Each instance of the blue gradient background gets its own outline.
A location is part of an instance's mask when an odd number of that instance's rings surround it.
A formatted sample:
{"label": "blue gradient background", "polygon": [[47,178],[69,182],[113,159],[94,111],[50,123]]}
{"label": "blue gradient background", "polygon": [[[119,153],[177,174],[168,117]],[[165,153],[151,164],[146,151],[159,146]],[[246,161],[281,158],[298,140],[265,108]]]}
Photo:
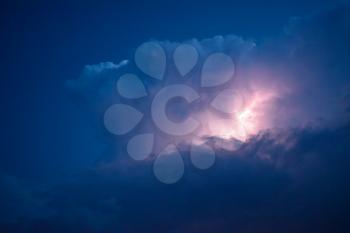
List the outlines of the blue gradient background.
{"label": "blue gradient background", "polygon": [[[215,206],[208,208],[200,201],[189,207],[185,219],[174,217],[174,223],[169,225],[170,219],[154,222],[154,228],[147,224],[146,209],[154,208],[154,219],[168,211],[164,206],[133,201],[134,192],[142,190],[142,181],[131,187],[127,181],[122,181],[123,194],[118,198],[130,207],[128,211],[111,210],[112,216],[89,219],[91,226],[84,226],[83,220],[75,225],[69,224],[56,211],[29,210],[32,192],[39,197],[65,196],[48,207],[60,209],[67,205],[74,205],[74,198],[66,196],[76,192],[79,199],[91,204],[96,196],[105,196],[101,193],[95,195],[93,190],[103,190],[107,194],[104,184],[114,184],[106,180],[114,180],[113,176],[102,181],[94,175],[89,176],[89,170],[101,157],[104,145],[95,132],[96,128],[90,121],[91,116],[78,107],[79,103],[66,92],[65,81],[79,76],[83,67],[88,64],[94,64],[104,61],[118,62],[131,56],[132,50],[141,43],[150,39],[181,41],[191,38],[205,38],[217,35],[235,34],[247,38],[254,38],[258,42],[264,38],[277,37],[291,17],[309,15],[338,6],[346,1],[211,1],[168,1],[1,1],[0,6],[0,44],[1,62],[0,77],[1,113],[0,117],[1,131],[0,174],[1,178],[0,203],[0,232],[186,232],[176,229],[184,222],[200,218],[198,212],[211,213],[206,218],[216,219]],[[317,208],[322,217],[311,220],[300,220],[298,214],[291,214],[279,221],[279,232],[348,232],[349,212],[345,210],[349,203],[341,202],[343,196],[349,192],[349,186],[326,187],[327,195],[338,198],[334,203],[319,197],[319,202],[311,204],[302,195],[294,198],[302,200],[300,209],[305,204]],[[301,143],[294,153],[303,154],[305,149],[331,142],[335,146],[331,153],[348,155],[349,127],[340,130],[321,132],[299,132]],[[151,202],[153,196],[167,203],[174,201],[170,208],[188,209],[183,203],[176,203],[176,186],[165,189],[147,189],[145,200]],[[276,228],[270,225],[254,229],[255,219],[246,223],[252,227],[228,227],[216,220],[207,232],[275,232]],[[261,184],[265,182],[273,188],[266,190],[267,202],[272,201],[274,186],[288,185],[288,177],[263,172],[265,168],[257,168],[257,174],[271,181],[252,181],[248,178],[247,184]],[[220,182],[213,174],[209,191],[219,193],[217,202],[229,202],[233,197],[223,195],[236,193],[228,186],[220,186]],[[194,186],[192,192],[205,201],[217,198],[200,192]],[[329,163],[335,167],[349,165],[349,157],[340,162],[336,160]],[[335,175],[340,178],[341,185],[349,182],[349,172]],[[96,226],[108,226],[109,220],[114,223],[114,216],[125,223],[105,228]],[[283,229],[284,221],[291,225],[301,227]],[[310,192],[307,187],[302,187],[299,194]],[[322,220],[329,228],[317,227]],[[309,187],[323,192],[321,182],[319,187]],[[224,209],[222,213],[231,216],[231,211]],[[82,185],[93,189],[74,189]],[[248,196],[249,206],[256,204]],[[331,208],[331,217],[323,210]],[[106,206],[93,208],[109,209],[108,201]],[[35,219],[46,219],[43,225]],[[70,186],[72,179],[79,184]],[[244,191],[249,195],[252,191],[248,188]],[[264,187],[257,190],[264,195]],[[274,218],[274,213],[263,218]],[[26,214],[35,220],[26,220]],[[325,181],[328,177],[323,177],[319,182]],[[186,194],[177,195],[186,199]],[[132,227],[134,217],[137,224]],[[229,179],[231,173],[223,176]],[[174,199],[168,197],[172,192]],[[340,226],[333,231],[333,226]],[[179,210],[179,215],[185,214]]]}

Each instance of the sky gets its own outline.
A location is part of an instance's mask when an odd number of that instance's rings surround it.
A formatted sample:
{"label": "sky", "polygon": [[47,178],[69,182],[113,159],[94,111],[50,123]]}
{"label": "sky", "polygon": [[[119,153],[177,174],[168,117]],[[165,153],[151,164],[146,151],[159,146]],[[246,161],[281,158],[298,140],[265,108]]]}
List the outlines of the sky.
{"label": "sky", "polygon": [[[350,9],[347,1],[150,1],[144,2],[122,1],[2,1],[0,6],[1,96],[0,211],[0,232],[271,232],[349,232],[349,157],[349,113]],[[109,106],[116,102],[112,81],[125,72],[139,76],[146,87],[157,91],[165,86],[149,82],[135,56],[141,44],[149,42],[160,44],[167,56],[181,43],[190,44],[198,53],[198,64],[204,64],[210,52],[221,52],[233,57],[235,62],[235,80],[222,87],[242,92],[247,102],[240,115],[253,114],[253,120],[245,122],[244,134],[223,134],[219,126],[221,121],[193,108],[190,112],[206,122],[213,122],[217,128],[209,135],[216,158],[213,166],[205,170],[197,169],[187,144],[180,148],[185,173],[173,184],[165,184],[162,170],[152,170],[158,162],[156,153],[144,161],[134,161],[123,154],[125,141],[110,133],[103,118]],[[129,101],[140,109],[148,110],[150,98],[143,102]],[[143,128],[158,134],[151,124],[142,124]],[[194,68],[190,75],[194,80],[201,79]],[[199,133],[195,138],[203,141],[203,134]],[[218,88],[211,94],[216,95],[223,89]],[[175,80],[170,72],[169,85]],[[174,139],[160,136],[164,141]],[[203,92],[195,87],[198,94]]]}

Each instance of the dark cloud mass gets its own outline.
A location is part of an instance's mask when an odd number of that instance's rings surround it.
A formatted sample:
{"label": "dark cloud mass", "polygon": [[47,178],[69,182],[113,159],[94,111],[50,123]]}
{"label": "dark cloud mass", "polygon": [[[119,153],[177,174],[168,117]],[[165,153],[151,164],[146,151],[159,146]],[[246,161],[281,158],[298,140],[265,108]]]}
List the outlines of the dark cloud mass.
{"label": "dark cloud mass", "polygon": [[[158,182],[151,174],[151,164],[147,162],[133,163],[102,164],[73,181],[59,185],[35,196],[32,190],[27,190],[23,187],[11,187],[12,194],[3,194],[7,200],[14,200],[7,203],[7,224],[2,224],[2,231],[17,232],[188,232],[232,232],[232,228],[238,232],[349,232],[349,198],[350,193],[349,178],[350,147],[348,143],[350,138],[349,127],[339,129],[329,130],[319,130],[310,128],[290,130],[283,133],[266,132],[252,138],[236,152],[220,151],[218,160],[214,167],[206,171],[201,172],[191,166],[188,161],[188,153],[183,154],[188,168],[184,179],[175,185],[169,186]],[[17,213],[9,215],[8,211],[16,209]],[[47,214],[39,216],[38,212]]]}
{"label": "dark cloud mass", "polygon": [[[116,143],[114,138],[106,132],[101,122],[101,117],[106,108],[118,98],[115,94],[114,78],[124,72],[134,71],[133,61],[124,61],[119,64],[108,62],[86,66],[80,79],[67,81],[67,87],[74,101],[82,105],[93,118],[92,123],[96,124],[96,131],[107,148],[94,167],[71,180],[48,186],[28,187],[14,178],[2,175],[0,181],[4,191],[0,193],[1,205],[0,232],[101,232],[210,233],[214,232],[261,233],[350,233],[350,128],[349,123],[350,23],[350,7],[343,6],[323,13],[291,20],[283,34],[257,44],[232,36],[190,42],[200,50],[200,55],[219,50],[238,55],[238,85],[250,87],[251,82],[274,87],[284,94],[275,100],[273,111],[269,113],[277,127],[265,129],[244,142],[234,151],[228,150],[223,146],[216,146],[216,163],[210,169],[202,171],[194,168],[189,159],[189,150],[185,145],[182,149],[186,170],[183,178],[177,184],[167,185],[156,180],[152,172],[152,159],[133,161],[122,153],[119,146],[123,141]],[[259,80],[252,74],[257,71],[272,71]],[[159,42],[170,48],[174,47],[177,43]],[[158,88],[156,83],[145,83],[149,88]],[[239,80],[244,75],[251,75],[248,80]],[[224,143],[233,144],[238,142],[231,140]]]}

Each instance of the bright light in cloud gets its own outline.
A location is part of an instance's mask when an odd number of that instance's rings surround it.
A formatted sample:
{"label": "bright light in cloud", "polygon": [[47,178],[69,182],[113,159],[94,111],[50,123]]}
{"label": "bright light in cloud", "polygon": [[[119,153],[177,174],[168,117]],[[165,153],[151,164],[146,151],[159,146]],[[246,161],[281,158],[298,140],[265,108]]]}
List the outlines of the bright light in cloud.
{"label": "bright light in cloud", "polygon": [[274,99],[276,98],[276,94],[272,91],[255,91],[252,95],[248,100],[242,111],[238,112],[237,117],[239,123],[244,129],[246,134],[249,135],[258,133],[259,131],[267,128],[271,126],[268,117],[270,113],[269,110],[269,106],[273,104]]}
{"label": "bright light in cloud", "polygon": [[[273,127],[273,122],[271,122],[271,113],[270,111],[274,104],[275,99],[279,96],[275,90],[257,89],[252,91],[242,90],[240,91],[245,98],[241,107],[226,118],[219,117],[215,112],[208,111],[203,113],[204,121],[208,123],[208,128],[202,131],[204,135],[212,137],[217,137],[225,139],[234,138],[243,141],[247,140],[251,136],[259,133],[259,131]],[[238,102],[233,98],[229,104],[234,110]]]}

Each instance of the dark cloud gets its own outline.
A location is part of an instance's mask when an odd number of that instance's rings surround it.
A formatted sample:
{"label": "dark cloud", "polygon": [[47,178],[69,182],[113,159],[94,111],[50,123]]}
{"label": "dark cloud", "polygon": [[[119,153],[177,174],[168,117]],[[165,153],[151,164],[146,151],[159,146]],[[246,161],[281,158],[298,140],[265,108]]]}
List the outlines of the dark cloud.
{"label": "dark cloud", "polygon": [[[29,198],[18,198],[22,203],[14,204],[12,208],[16,209],[18,204],[22,207],[27,206],[34,213],[40,212],[44,209],[49,213],[44,216],[35,216],[26,214],[8,223],[8,229],[18,232],[18,227],[25,232],[47,231],[51,232],[170,232],[236,232],[346,232],[350,229],[349,220],[349,200],[350,190],[349,179],[350,147],[348,143],[350,138],[350,127],[331,130],[322,130],[309,128],[292,130],[282,133],[265,132],[251,139],[235,152],[218,150],[218,159],[215,165],[207,171],[199,171],[190,165],[187,152],[184,156],[187,167],[185,177],[179,183],[169,186],[159,182],[153,177],[151,161],[137,162],[127,161],[111,164],[101,164],[96,168],[71,182],[56,186],[35,199],[45,200],[45,204],[39,206]],[[14,199],[24,191],[16,189],[10,196]]]}

